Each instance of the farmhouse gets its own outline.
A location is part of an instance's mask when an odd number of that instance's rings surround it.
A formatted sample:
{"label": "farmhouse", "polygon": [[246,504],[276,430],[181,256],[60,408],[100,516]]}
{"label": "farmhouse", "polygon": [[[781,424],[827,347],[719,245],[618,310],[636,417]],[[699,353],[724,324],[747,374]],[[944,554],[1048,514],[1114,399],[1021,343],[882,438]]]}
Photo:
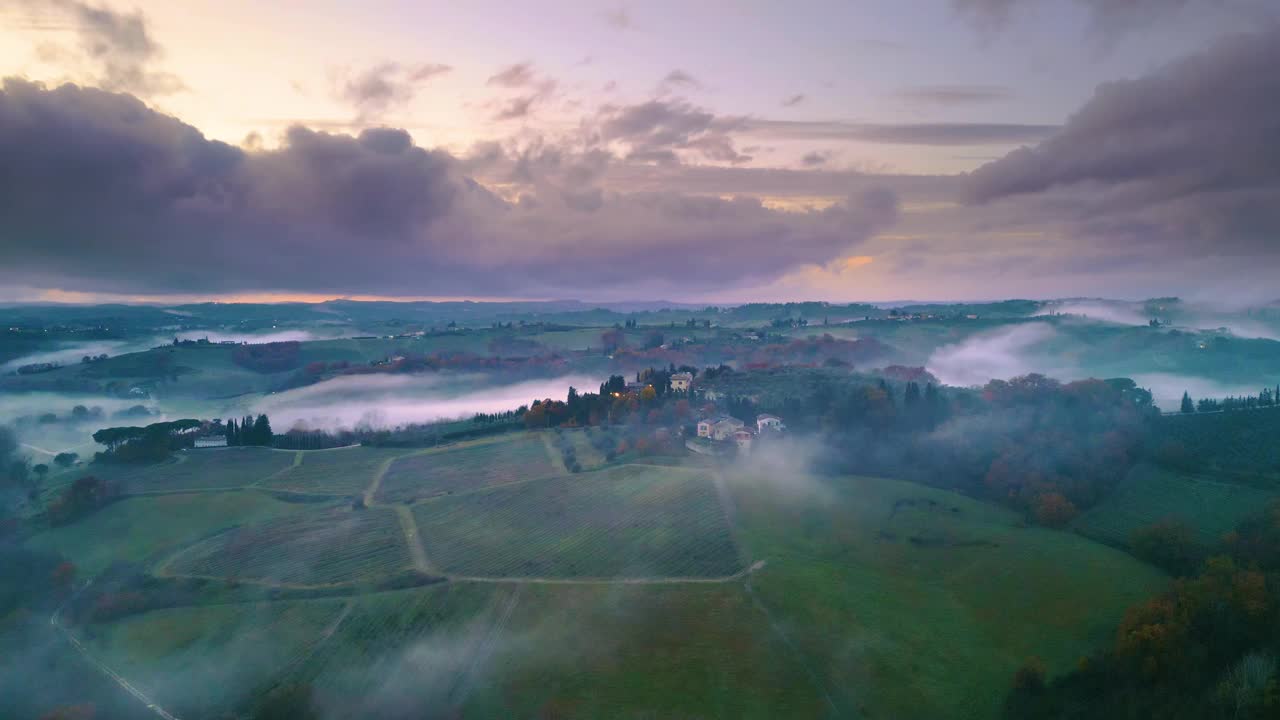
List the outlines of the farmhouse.
{"label": "farmhouse", "polygon": [[227,447],[227,440],[225,435],[215,434],[210,435],[205,435],[195,438],[194,445],[195,448]]}
{"label": "farmhouse", "polygon": [[671,375],[670,382],[670,389],[674,392],[688,392],[693,379],[692,374],[687,372],[680,372]]}
{"label": "farmhouse", "polygon": [[745,427],[734,432],[732,438],[739,448],[743,450],[749,450],[755,438],[755,433]]}
{"label": "farmhouse", "polygon": [[697,426],[698,432],[698,437],[707,438],[718,441],[734,440],[734,433],[745,428],[745,422],[730,416],[720,415],[704,419],[699,421]]}
{"label": "farmhouse", "polygon": [[769,414],[759,414],[756,420],[757,431],[761,433],[768,431],[780,431],[785,430],[785,425],[780,417]]}

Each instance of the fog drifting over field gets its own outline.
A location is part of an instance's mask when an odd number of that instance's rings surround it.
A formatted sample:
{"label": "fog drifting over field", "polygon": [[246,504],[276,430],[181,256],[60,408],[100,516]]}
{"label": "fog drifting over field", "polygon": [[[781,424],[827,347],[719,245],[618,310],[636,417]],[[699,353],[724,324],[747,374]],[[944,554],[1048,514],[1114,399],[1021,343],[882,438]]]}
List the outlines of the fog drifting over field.
{"label": "fog drifting over field", "polygon": [[956,386],[982,385],[992,379],[1003,379],[1034,372],[1061,378],[1075,374],[1068,368],[1059,367],[1062,361],[1035,351],[1034,347],[1056,337],[1057,331],[1048,323],[1029,323],[977,334],[958,343],[942,346],[935,350],[926,363],[926,368],[944,384]]}
{"label": "fog drifting over field", "polygon": [[492,413],[512,410],[537,398],[564,399],[570,386],[594,393],[602,380],[583,376],[563,376],[558,378],[530,380],[484,387],[482,377],[464,375],[428,376],[378,375],[341,377],[262,398],[251,407],[252,413],[268,413],[277,432],[284,432],[299,424],[310,429],[335,429],[363,427],[382,428],[470,416],[475,413]]}
{"label": "fog drifting over field", "polygon": [[255,333],[212,331],[187,331],[175,334],[179,340],[192,340],[207,339],[211,342],[229,342],[257,344],[296,341],[301,342],[341,337],[341,333],[330,336],[318,334],[307,330],[279,330],[274,332]]}
{"label": "fog drifting over field", "polygon": [[1050,304],[1038,311],[1034,316],[1047,316],[1051,314],[1079,315],[1089,319],[1125,325],[1146,325],[1150,318],[1146,316],[1141,305],[1136,303],[1122,303],[1102,301],[1068,301],[1057,304]]}
{"label": "fog drifting over field", "polygon": [[143,340],[100,340],[62,344],[56,349],[29,354],[9,361],[0,365],[0,374],[14,372],[22,365],[41,363],[53,363],[64,365],[79,363],[86,354],[94,356],[104,354],[111,356],[146,350],[157,344],[159,340],[152,338]]}
{"label": "fog drifting over field", "polygon": [[1222,382],[1202,377],[1162,373],[1145,373],[1133,375],[1132,379],[1141,387],[1148,389],[1152,392],[1154,402],[1167,412],[1178,410],[1181,398],[1184,392],[1189,393],[1193,399],[1209,398],[1220,399],[1227,396],[1255,395],[1268,383],[1262,382],[1247,384]]}

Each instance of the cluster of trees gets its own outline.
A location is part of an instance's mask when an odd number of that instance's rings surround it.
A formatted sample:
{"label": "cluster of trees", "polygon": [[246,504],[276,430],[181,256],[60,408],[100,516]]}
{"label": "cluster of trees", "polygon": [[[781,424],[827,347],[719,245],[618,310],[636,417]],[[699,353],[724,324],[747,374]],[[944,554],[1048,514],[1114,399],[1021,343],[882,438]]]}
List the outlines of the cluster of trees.
{"label": "cluster of trees", "polygon": [[1275,440],[1280,432],[1280,412],[1218,412],[1174,415],[1160,418],[1152,426],[1147,443],[1147,451],[1153,461],[1171,471],[1185,473],[1211,472],[1219,477],[1230,476],[1232,480],[1246,484],[1271,486],[1280,474],[1280,444]]}
{"label": "cluster of trees", "polygon": [[301,344],[296,341],[285,341],[259,344],[237,346],[232,355],[233,362],[247,369],[262,373],[274,373],[296,369],[301,364]]}
{"label": "cluster of trees", "polygon": [[989,499],[1022,511],[1030,521],[1060,528],[1111,490],[1140,457],[1147,423],[1158,414],[1149,393],[1127,379],[1078,381],[1064,384],[1037,374],[991,382],[978,392],[954,388],[940,388],[929,382],[845,378],[814,372],[811,387],[754,401],[749,397],[730,397],[719,404],[735,416],[749,418],[762,411],[782,416],[792,430],[813,433],[825,439],[820,468],[833,472],[876,474],[903,477]]}
{"label": "cluster of trees", "polygon": [[70,523],[92,513],[119,498],[121,493],[119,484],[89,475],[77,479],[63,491],[61,495],[51,502],[46,509],[46,516],[50,524],[56,526]]}
{"label": "cluster of trees", "polygon": [[5,523],[0,529],[0,539],[16,530],[16,524],[6,520],[24,503],[35,497],[38,491],[37,477],[32,470],[28,459],[18,454],[18,442],[16,434],[7,426],[0,426],[0,522]]}
{"label": "cluster of trees", "polygon": [[628,423],[665,424],[686,422],[691,413],[690,403],[683,393],[673,393],[670,389],[670,378],[675,372],[695,370],[691,368],[678,369],[673,366],[666,369],[649,368],[636,374],[636,382],[644,387],[629,390],[625,376],[613,375],[599,387],[599,393],[579,393],[577,389],[570,387],[565,401],[547,399],[534,401],[523,415],[524,426],[531,429],[551,427],[580,427]]}
{"label": "cluster of trees", "polygon": [[1263,388],[1258,395],[1230,396],[1221,399],[1203,398],[1194,402],[1189,393],[1184,392],[1180,405],[1180,413],[1185,414],[1225,411],[1248,410],[1269,407],[1274,407],[1280,405],[1280,385],[1273,388]]}
{"label": "cluster of trees", "polygon": [[224,431],[228,446],[272,446],[274,437],[268,416],[260,413],[256,418],[246,415],[238,422],[233,419],[227,421]]}
{"label": "cluster of trees", "polygon": [[182,419],[174,421],[153,423],[144,427],[128,426],[102,428],[92,435],[93,441],[107,446],[107,451],[95,454],[95,461],[118,462],[155,462],[165,459],[171,451],[192,445],[196,431],[203,427],[202,421],[194,419]]}
{"label": "cluster of trees", "polygon": [[[1214,551],[1199,559],[1189,559],[1176,549],[1168,556],[1180,563],[1192,562],[1195,566],[1166,592],[1131,607],[1117,630],[1112,645],[1080,663],[1076,670],[1049,683],[1034,667],[1020,670],[1006,704],[1006,717],[1020,719],[1110,717],[1183,719],[1216,717],[1252,720],[1280,717],[1280,504],[1275,504],[1228,534]],[[1176,528],[1165,527],[1156,533],[1173,537],[1175,546],[1181,545]]]}

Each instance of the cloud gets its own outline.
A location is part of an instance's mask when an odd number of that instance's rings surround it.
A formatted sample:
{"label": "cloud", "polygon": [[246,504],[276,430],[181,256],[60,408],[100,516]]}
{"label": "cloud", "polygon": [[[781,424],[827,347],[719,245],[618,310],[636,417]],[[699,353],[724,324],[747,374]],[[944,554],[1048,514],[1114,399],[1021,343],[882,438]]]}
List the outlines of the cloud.
{"label": "cloud", "polygon": [[486,85],[508,88],[518,88],[530,85],[534,82],[535,76],[531,62],[523,62],[508,66],[486,80]]}
{"label": "cloud", "polygon": [[809,167],[819,167],[827,164],[832,158],[834,154],[830,151],[812,151],[802,156],[801,161],[802,165]]}
{"label": "cloud", "polygon": [[536,95],[528,95],[511,99],[505,102],[494,116],[494,119],[500,121],[516,119],[527,117],[530,113],[533,105],[538,99]]}
{"label": "cloud", "polygon": [[693,151],[707,159],[720,162],[741,163],[751,159],[736,150],[730,133],[744,126],[743,118],[716,115],[680,99],[657,99],[629,106],[605,106],[595,120],[599,135],[604,142],[622,142],[630,148],[629,156],[638,160],[655,157],[677,159],[676,151]]}
{"label": "cloud", "polygon": [[1011,99],[1013,95],[1009,88],[987,85],[965,85],[948,84],[942,85],[917,86],[900,91],[897,96],[912,103],[949,106],[989,103]]}
{"label": "cloud", "polygon": [[558,84],[554,79],[546,77],[539,79],[533,68],[532,63],[524,62],[509,66],[487,79],[487,85],[514,90],[526,90],[523,94],[497,102],[497,109],[493,116],[494,121],[505,121],[525,118],[532,114],[535,106],[554,95]]}
{"label": "cloud", "polygon": [[74,0],[49,0],[47,8],[65,14],[75,27],[78,36],[79,48],[83,55],[96,66],[94,84],[108,90],[126,91],[140,96],[170,94],[184,89],[183,83],[175,75],[151,69],[151,65],[162,56],[162,50],[150,34],[145,16],[138,9],[131,13],[119,13],[104,6],[98,7]]}
{"label": "cloud", "polygon": [[1280,259],[1280,138],[1280,73],[1280,24],[1259,32],[1225,38],[1205,52],[1179,60],[1138,79],[1106,84],[1052,136],[1035,146],[1021,148],[972,172],[964,181],[968,199],[994,215],[1034,208],[1043,221],[1062,223],[1074,237],[1112,252],[1121,247],[1142,264],[1171,258],[1236,258],[1243,269]]}
{"label": "cloud", "polygon": [[[780,276],[793,268],[839,258],[897,218],[897,196],[882,186],[866,181],[844,183],[842,201],[820,211],[787,213],[771,210],[754,197],[697,196],[658,186],[651,192],[613,192],[599,182],[616,161],[606,149],[567,152],[548,147],[522,165],[524,182],[517,197],[507,201],[470,178],[466,169],[474,160],[416,146],[405,130],[369,129],[354,137],[292,127],[276,148],[254,152],[206,138],[181,121],[154,111],[133,96],[68,85],[53,88],[9,78],[0,91],[0,283],[99,292],[325,291],[334,293],[417,294],[632,297],[648,291],[692,293]],[[684,106],[635,116],[618,109],[608,127],[619,142],[660,149],[678,146],[712,154],[719,121]],[[489,147],[488,164],[521,165]]]}
{"label": "cloud", "polygon": [[686,71],[679,69],[673,69],[663,77],[658,86],[657,93],[660,95],[671,93],[683,89],[700,90],[704,89],[704,85],[697,79]]}
{"label": "cloud", "polygon": [[[1188,8],[1193,7],[1231,13],[1247,21],[1256,21],[1261,18],[1276,18],[1274,5],[1268,0],[1073,0],[1089,16],[1089,33],[1108,46],[1125,33],[1149,28],[1152,24],[1176,17]],[[990,37],[1004,30],[1015,16],[1028,6],[1049,5],[1048,0],[952,0],[952,8],[985,36]]]}
{"label": "cloud", "polygon": [[604,21],[613,28],[620,30],[625,30],[633,28],[633,22],[627,9],[625,8],[617,8],[615,9],[606,10],[603,14]]}
{"label": "cloud", "polygon": [[749,119],[742,122],[739,129],[753,135],[790,139],[866,142],[883,144],[948,146],[1007,145],[1043,139],[1058,129],[1055,125],[1002,123],[937,123],[915,124],[877,124],[834,121],[801,121]]}
{"label": "cloud", "polygon": [[410,102],[421,87],[432,78],[451,71],[452,67],[444,64],[428,63],[408,66],[395,62],[384,62],[354,73],[349,72],[339,79],[334,89],[335,97],[355,108],[361,121],[377,118],[393,107],[402,106]]}
{"label": "cloud", "polygon": [[803,94],[794,94],[784,99],[781,103],[782,106],[787,107],[793,107],[803,102],[807,97]]}

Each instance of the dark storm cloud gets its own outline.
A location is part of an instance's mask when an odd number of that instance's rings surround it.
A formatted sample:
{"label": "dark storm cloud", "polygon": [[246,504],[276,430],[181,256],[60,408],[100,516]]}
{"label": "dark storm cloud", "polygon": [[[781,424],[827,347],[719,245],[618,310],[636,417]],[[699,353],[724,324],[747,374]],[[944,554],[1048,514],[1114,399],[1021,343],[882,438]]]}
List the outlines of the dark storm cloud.
{"label": "dark storm cloud", "polygon": [[1178,61],[1139,79],[1105,84],[1055,135],[1036,146],[1019,149],[974,171],[965,181],[969,199],[981,203],[1006,198],[1037,198],[1058,208],[1083,234],[1201,252],[1280,254],[1280,80],[1280,25],[1262,32],[1225,38],[1206,52]]}
{"label": "dark storm cloud", "polygon": [[1274,268],[1280,265],[1280,79],[1273,70],[1280,61],[1280,30],[1274,28],[1252,35],[1226,38],[1209,51],[1169,65],[1139,79],[1103,85],[1058,134],[1036,146],[1017,150],[963,178],[963,190],[973,209],[991,222],[1053,229],[1062,240],[1052,251],[1063,255],[1060,271],[1094,274],[1123,271],[1132,276],[1161,274],[1170,280],[1159,291],[1211,295],[1219,301],[1274,293]]}
{"label": "dark storm cloud", "polygon": [[898,97],[913,103],[949,106],[991,103],[1011,99],[1013,93],[1007,88],[998,86],[980,85],[931,85],[908,88],[898,93]]}
{"label": "dark storm cloud", "polygon": [[337,98],[355,108],[361,121],[379,117],[392,108],[410,102],[421,87],[432,78],[453,70],[449,65],[430,63],[406,66],[396,62],[384,62],[357,72],[349,72],[339,79],[335,88]]}
{"label": "dark storm cloud", "polygon": [[[782,214],[751,198],[694,197],[668,189],[630,193],[612,192],[599,181],[615,160],[603,150],[569,153],[550,146],[514,162],[501,149],[485,147],[464,162],[446,153],[416,148],[406,131],[390,129],[365,130],[357,138],[291,127],[279,149],[254,152],[206,139],[192,127],[151,110],[132,96],[66,85],[53,89],[10,78],[0,94],[0,283],[104,292],[221,292],[263,290],[395,294],[633,294],[647,290],[707,291],[751,280],[768,280],[803,264],[830,262],[896,219],[895,194],[871,183],[849,184],[846,201],[820,212]],[[464,174],[470,162],[517,166],[523,188],[520,197],[508,203]],[[644,137],[662,134],[673,121],[619,121],[615,128]],[[702,135],[686,127],[672,132],[694,146]],[[697,253],[710,246],[732,248],[732,252]]]}
{"label": "dark storm cloud", "polygon": [[73,0],[50,0],[46,8],[66,15],[75,27],[80,49],[96,68],[95,84],[106,89],[124,91],[142,96],[172,93],[183,89],[183,84],[176,76],[152,69],[151,65],[161,57],[163,51],[150,35],[145,16],[139,11],[123,13]]}
{"label": "dark storm cloud", "polygon": [[750,119],[742,122],[738,129],[749,134],[790,139],[867,142],[885,144],[955,146],[990,145],[1008,145],[1044,139],[1059,128],[1054,125],[999,123],[956,123],[888,124],[854,123],[835,121],[797,121]]}

